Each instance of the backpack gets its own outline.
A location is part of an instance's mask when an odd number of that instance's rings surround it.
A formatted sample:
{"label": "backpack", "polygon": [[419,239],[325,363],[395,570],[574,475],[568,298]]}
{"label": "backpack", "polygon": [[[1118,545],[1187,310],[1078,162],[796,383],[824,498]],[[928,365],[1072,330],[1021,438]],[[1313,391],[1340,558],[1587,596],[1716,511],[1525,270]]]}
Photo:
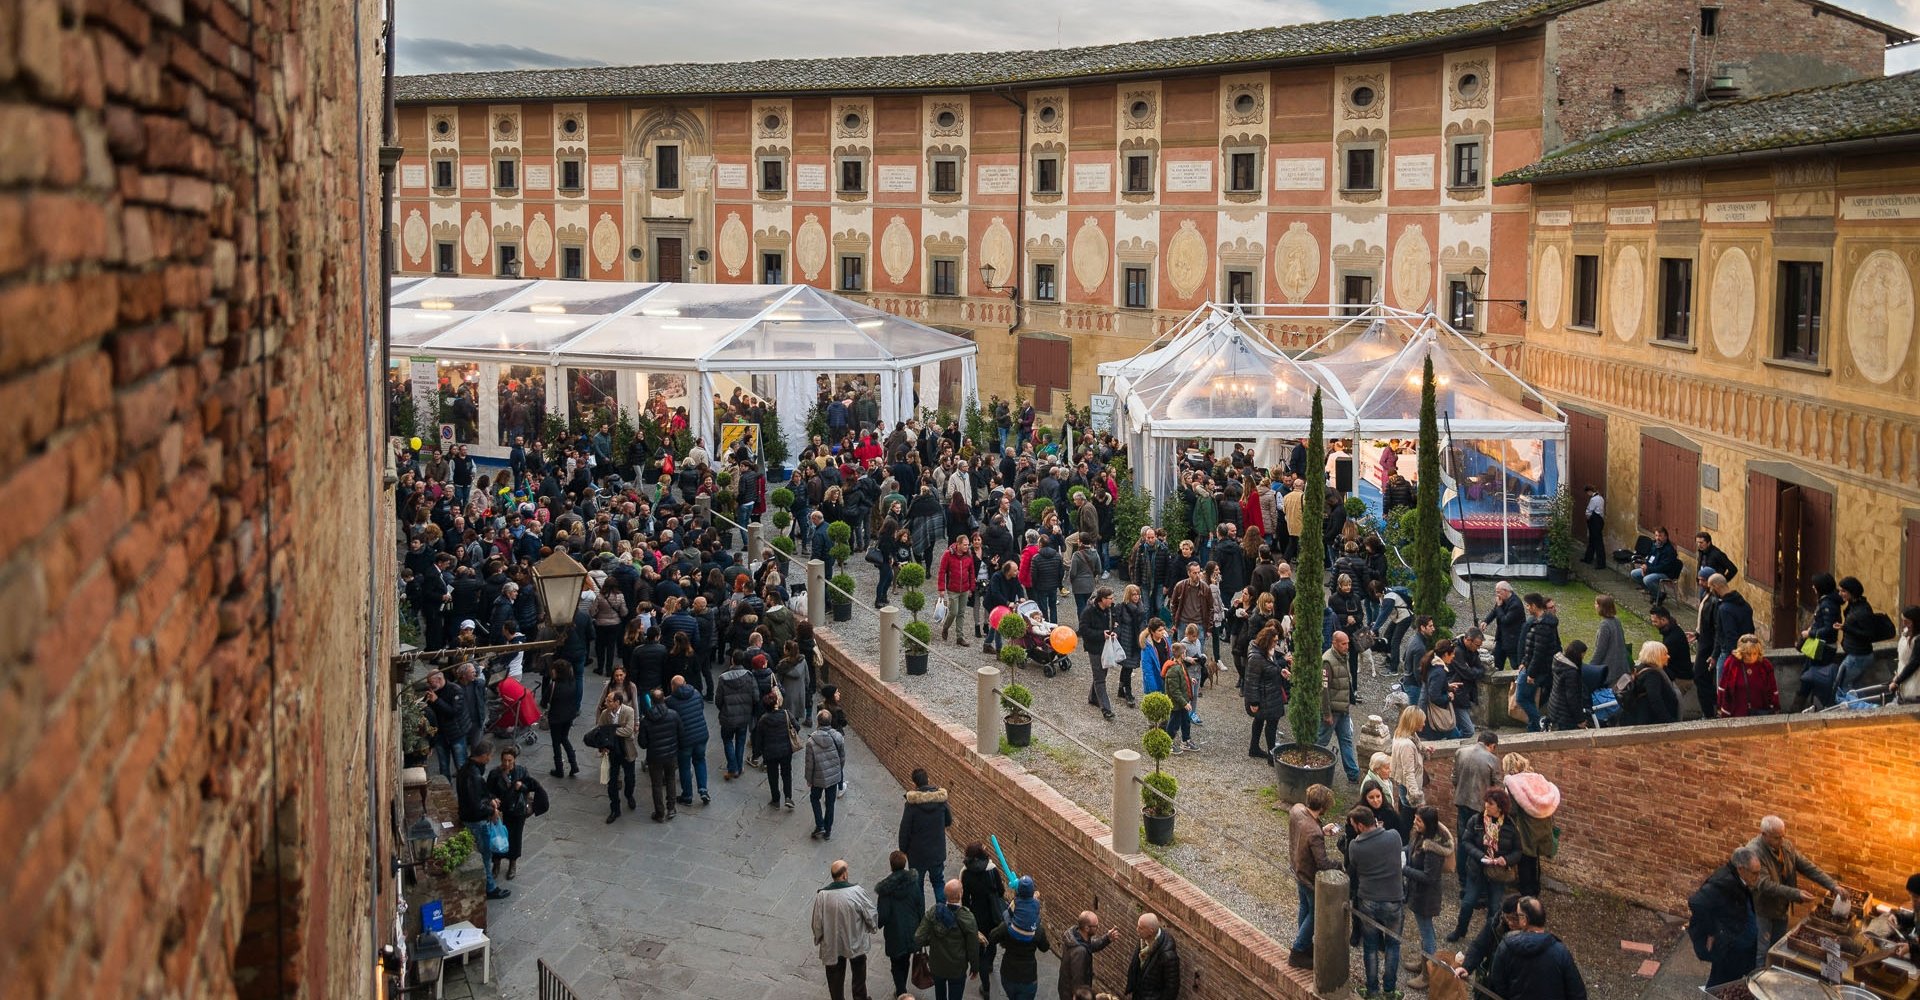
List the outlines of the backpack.
{"label": "backpack", "polygon": [[1890,616],[1882,612],[1877,612],[1869,616],[1867,623],[1870,629],[1869,635],[1874,643],[1884,641],[1897,637],[1897,630]]}

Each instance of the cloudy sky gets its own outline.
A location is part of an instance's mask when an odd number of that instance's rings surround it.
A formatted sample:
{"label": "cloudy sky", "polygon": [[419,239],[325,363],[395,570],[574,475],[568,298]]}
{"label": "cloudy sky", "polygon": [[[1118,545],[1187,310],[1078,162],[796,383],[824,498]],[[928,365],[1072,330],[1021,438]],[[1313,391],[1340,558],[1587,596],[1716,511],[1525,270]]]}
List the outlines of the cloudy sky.
{"label": "cloudy sky", "polygon": [[[835,0],[833,4],[767,0],[700,0],[694,3],[635,0],[399,0],[397,71],[411,73],[815,56],[1042,48],[1202,33],[1445,5],[1417,0],[1139,0],[969,0],[963,5],[895,0]],[[1909,28],[1920,28],[1920,0],[1840,0],[1865,14]],[[1889,72],[1920,67],[1920,44],[1889,53]]]}

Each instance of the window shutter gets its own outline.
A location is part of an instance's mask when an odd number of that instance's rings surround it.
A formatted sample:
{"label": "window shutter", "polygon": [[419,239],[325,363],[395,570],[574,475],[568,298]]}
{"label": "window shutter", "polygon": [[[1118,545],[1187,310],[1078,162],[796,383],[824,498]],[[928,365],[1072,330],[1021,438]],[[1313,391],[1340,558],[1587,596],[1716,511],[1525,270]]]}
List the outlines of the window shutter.
{"label": "window shutter", "polygon": [[1690,551],[1694,549],[1693,534],[1699,529],[1700,463],[1699,453],[1680,447],[1672,447],[1672,475],[1664,478],[1671,496],[1665,508],[1670,536],[1676,547]]}
{"label": "window shutter", "polygon": [[1810,581],[1815,574],[1832,572],[1832,554],[1834,534],[1834,494],[1804,487],[1802,493],[1802,523],[1800,553],[1801,570],[1800,578]]}
{"label": "window shutter", "polygon": [[1903,590],[1902,605],[1920,603],[1920,518],[1910,518],[1905,521],[1904,529],[1905,541],[1904,549]]}
{"label": "window shutter", "polygon": [[1640,528],[1650,536],[1652,531],[1663,524],[1660,508],[1660,490],[1657,483],[1663,443],[1643,433],[1640,441],[1639,492],[1638,521]]}
{"label": "window shutter", "polygon": [[1747,549],[1743,574],[1758,584],[1768,587],[1774,586],[1777,557],[1778,482],[1773,477],[1749,470],[1747,497]]}

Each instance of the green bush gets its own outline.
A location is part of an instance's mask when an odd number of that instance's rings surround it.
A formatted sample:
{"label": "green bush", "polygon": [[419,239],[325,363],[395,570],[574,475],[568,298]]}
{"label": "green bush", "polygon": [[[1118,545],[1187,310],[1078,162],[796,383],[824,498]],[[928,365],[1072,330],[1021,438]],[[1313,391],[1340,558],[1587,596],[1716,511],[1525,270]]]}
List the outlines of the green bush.
{"label": "green bush", "polygon": [[433,848],[431,854],[432,859],[449,872],[459,869],[477,847],[471,832],[463,828]]}
{"label": "green bush", "polygon": [[1002,690],[1002,705],[1007,711],[1008,717],[1026,716],[1034,697],[1030,689],[1020,683],[1008,683]]}
{"label": "green bush", "polygon": [[843,521],[833,521],[828,526],[828,536],[832,542],[844,545],[850,541],[852,534],[851,526]]}
{"label": "green bush", "polygon": [[1028,625],[1025,619],[1019,614],[1010,611],[1001,618],[997,630],[1003,639],[1011,642],[1020,640],[1024,637],[1028,629]]}
{"label": "green bush", "polygon": [[1023,665],[1027,659],[1027,652],[1025,648],[1017,644],[1004,645],[998,655],[998,659],[1004,664],[1011,668],[1017,668]]}
{"label": "green bush", "polygon": [[1142,801],[1145,814],[1156,817],[1174,816],[1175,808],[1168,800],[1177,800],[1178,782],[1171,774],[1157,770],[1143,777]]}
{"label": "green bush", "polygon": [[1162,511],[1161,524],[1168,536],[1165,540],[1169,548],[1177,552],[1179,542],[1190,538],[1193,532],[1192,521],[1192,513],[1189,505],[1177,489],[1166,501]]}
{"label": "green bush", "polygon": [[776,508],[785,510],[791,508],[796,496],[791,488],[783,486],[775,489],[770,493],[769,499],[771,504]]}
{"label": "green bush", "polygon": [[789,528],[792,522],[792,515],[785,509],[776,509],[771,516],[772,523],[776,529],[785,530]]}
{"label": "green bush", "polygon": [[1564,571],[1571,569],[1575,546],[1572,531],[1572,520],[1573,504],[1571,490],[1563,484],[1556,493],[1551,507],[1547,534],[1548,566]]}
{"label": "green bush", "polygon": [[846,543],[836,543],[830,547],[829,554],[832,559],[837,563],[844,563],[851,557],[851,549]]}
{"label": "green bush", "polygon": [[1344,502],[1344,509],[1348,519],[1359,520],[1366,518],[1368,511],[1365,502],[1358,495],[1349,495]]}
{"label": "green bush", "polygon": [[733,475],[730,471],[722,470],[715,474],[715,482],[717,486],[724,487],[731,485],[733,479]]}
{"label": "green bush", "polygon": [[1036,497],[1028,503],[1026,510],[1029,525],[1037,526],[1043,519],[1046,513],[1052,509],[1052,501],[1043,497]]}
{"label": "green bush", "polygon": [[907,562],[901,564],[896,571],[894,582],[904,588],[917,588],[924,585],[928,577],[926,567],[918,562]]}
{"label": "green bush", "polygon": [[1163,692],[1153,692],[1145,696],[1140,702],[1140,710],[1149,723],[1157,727],[1164,726],[1170,717],[1174,706],[1170,698]]}
{"label": "green bush", "polygon": [[854,592],[855,582],[851,576],[845,573],[838,573],[829,578],[833,589],[828,590],[829,599],[836,604],[847,604],[851,602],[851,596]]}
{"label": "green bush", "polygon": [[769,469],[782,465],[790,455],[790,448],[782,433],[776,406],[769,401],[765,406],[760,423],[762,455]]}
{"label": "green bush", "polygon": [[1323,396],[1317,387],[1313,398],[1305,468],[1312,471],[1305,479],[1302,501],[1300,557],[1295,568],[1297,595],[1294,606],[1294,649],[1292,697],[1287,709],[1289,730],[1296,745],[1315,744],[1322,718],[1323,679],[1321,657],[1326,600],[1324,554],[1320,541],[1323,531],[1326,480],[1320,472],[1325,463]]}
{"label": "green bush", "polygon": [[794,555],[796,544],[792,537],[785,535],[778,535],[769,543],[784,556],[790,557]]}
{"label": "green bush", "polygon": [[917,616],[926,607],[927,597],[923,592],[917,589],[907,589],[901,596],[901,603],[903,607],[915,616],[917,623]]}
{"label": "green bush", "polygon": [[1153,525],[1151,493],[1136,489],[1129,477],[1122,475],[1124,469],[1115,469],[1115,476],[1120,488],[1114,506],[1114,537],[1112,541],[1116,548],[1116,558],[1121,557],[1138,542],[1141,528]]}
{"label": "green bush", "polygon": [[906,652],[910,655],[924,655],[929,651],[931,639],[931,626],[927,623],[915,620],[908,623],[903,629],[904,634],[917,645],[917,649],[912,645],[906,646]]}
{"label": "green bush", "polygon": [[1163,761],[1170,755],[1172,748],[1172,737],[1162,728],[1154,727],[1147,730],[1142,736],[1143,748],[1148,757],[1155,761],[1157,771],[1159,762]]}
{"label": "green bush", "polygon": [[1068,498],[1070,502],[1074,501],[1080,496],[1084,495],[1091,496],[1090,492],[1085,486],[1075,485],[1068,489]]}
{"label": "green bush", "polygon": [[1446,604],[1452,581],[1453,545],[1447,538],[1440,503],[1441,455],[1437,412],[1435,378],[1432,360],[1430,356],[1424,363],[1420,419],[1415,512],[1417,516],[1412,551],[1412,609],[1415,613],[1439,617]]}

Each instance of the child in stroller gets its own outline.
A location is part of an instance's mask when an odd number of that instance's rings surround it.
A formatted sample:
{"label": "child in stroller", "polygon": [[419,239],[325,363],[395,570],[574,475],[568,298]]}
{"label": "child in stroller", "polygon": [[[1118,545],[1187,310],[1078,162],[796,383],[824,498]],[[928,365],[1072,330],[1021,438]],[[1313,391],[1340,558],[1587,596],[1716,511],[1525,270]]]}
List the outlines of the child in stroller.
{"label": "child in stroller", "polygon": [[1038,603],[1026,599],[1012,609],[1028,621],[1028,630],[1020,641],[1028,653],[1028,662],[1041,666],[1045,677],[1049,678],[1071,667],[1070,658],[1054,650],[1051,641],[1052,632],[1059,626],[1045,620]]}
{"label": "child in stroller", "polygon": [[498,738],[531,745],[538,741],[534,727],[542,717],[534,694],[523,685],[518,677],[509,676],[499,682],[497,689],[499,712],[488,729]]}

